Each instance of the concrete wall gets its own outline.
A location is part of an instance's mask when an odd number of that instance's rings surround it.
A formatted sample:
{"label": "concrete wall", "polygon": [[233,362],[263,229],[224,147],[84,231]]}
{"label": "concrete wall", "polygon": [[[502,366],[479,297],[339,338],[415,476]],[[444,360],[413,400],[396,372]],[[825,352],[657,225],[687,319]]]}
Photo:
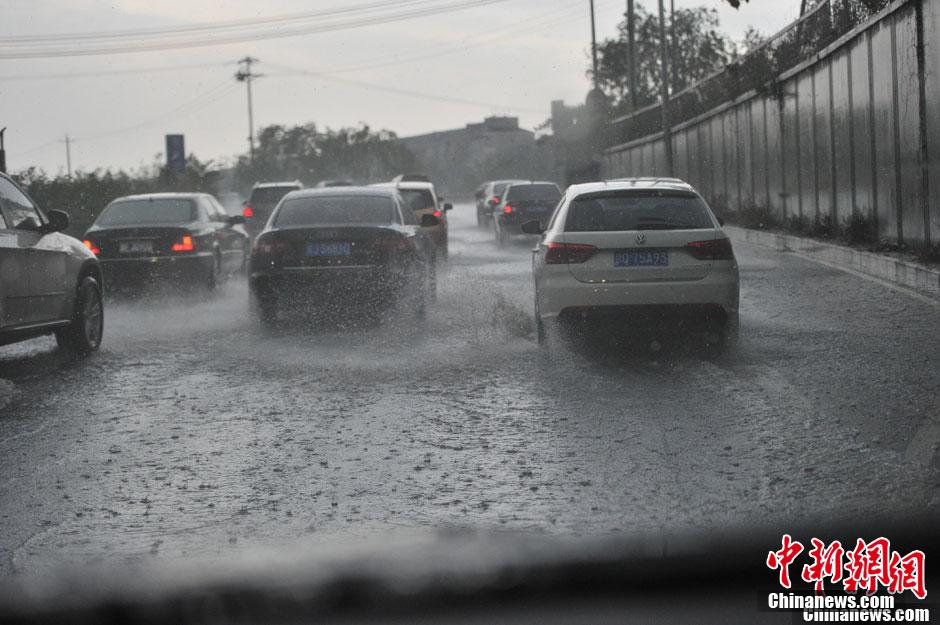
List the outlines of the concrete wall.
{"label": "concrete wall", "polygon": [[[880,238],[914,244],[940,243],[940,0],[900,0],[807,62],[782,75],[782,97],[751,93],[676,127],[673,136],[675,175],[688,180],[711,201],[733,211],[752,206],[770,209],[782,223],[797,215],[809,221],[829,219],[842,225],[856,212],[877,218]],[[652,135],[607,149],[604,161],[605,177],[666,175],[662,135]],[[918,60],[918,15],[922,15],[924,59]]]}

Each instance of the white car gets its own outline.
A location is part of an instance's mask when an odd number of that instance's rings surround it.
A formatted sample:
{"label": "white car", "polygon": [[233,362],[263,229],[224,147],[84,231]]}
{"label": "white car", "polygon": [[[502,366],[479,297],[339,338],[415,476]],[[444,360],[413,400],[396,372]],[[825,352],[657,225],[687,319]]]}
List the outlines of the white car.
{"label": "white car", "polygon": [[739,272],[730,241],[705,201],[687,183],[672,179],[630,179],[569,186],[544,232],[537,220],[523,225],[524,232],[543,235],[532,256],[535,285],[535,312],[540,344],[558,322],[639,319],[658,323],[674,320],[685,327],[701,325],[713,342],[731,341],[737,336],[739,292]]}

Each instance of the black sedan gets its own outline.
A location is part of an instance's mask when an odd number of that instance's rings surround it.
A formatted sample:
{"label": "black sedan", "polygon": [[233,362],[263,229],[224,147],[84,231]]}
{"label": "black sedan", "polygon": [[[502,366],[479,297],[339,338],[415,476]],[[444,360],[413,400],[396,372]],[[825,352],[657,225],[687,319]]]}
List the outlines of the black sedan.
{"label": "black sedan", "polygon": [[98,349],[102,338],[103,316],[101,273],[98,261],[78,240],[63,233],[68,226],[69,218],[63,211],[51,210],[45,213],[7,176],[0,174],[0,346],[54,332],[60,346],[83,357]]}
{"label": "black sedan", "polygon": [[244,216],[229,216],[213,196],[201,193],[159,193],[118,198],[108,205],[85,235],[85,245],[99,258],[106,282],[116,287],[137,287],[162,282],[170,285],[193,284],[213,291],[229,275],[246,267],[249,250],[249,238],[243,226]]}
{"label": "black sedan", "polygon": [[354,310],[376,315],[396,303],[404,303],[421,318],[436,288],[433,243],[421,228],[436,225],[439,219],[427,214],[419,221],[394,188],[358,187],[299,190],[288,194],[277,207],[266,228],[255,240],[250,263],[250,288],[255,310],[265,324],[273,322],[283,308],[297,308],[329,314]]}

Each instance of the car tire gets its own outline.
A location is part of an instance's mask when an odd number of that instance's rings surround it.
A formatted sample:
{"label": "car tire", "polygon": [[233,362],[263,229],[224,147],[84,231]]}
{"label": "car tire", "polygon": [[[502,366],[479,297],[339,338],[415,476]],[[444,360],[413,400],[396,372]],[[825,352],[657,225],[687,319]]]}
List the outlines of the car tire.
{"label": "car tire", "polygon": [[487,225],[486,224],[483,214],[478,210],[477,209],[476,217],[477,223],[477,227],[479,228],[483,228]]}
{"label": "car tire", "polygon": [[86,276],[81,281],[76,291],[72,320],[69,326],[56,331],[55,335],[59,347],[69,352],[82,357],[87,356],[99,348],[103,333],[104,311],[102,292],[97,280],[90,276]]}

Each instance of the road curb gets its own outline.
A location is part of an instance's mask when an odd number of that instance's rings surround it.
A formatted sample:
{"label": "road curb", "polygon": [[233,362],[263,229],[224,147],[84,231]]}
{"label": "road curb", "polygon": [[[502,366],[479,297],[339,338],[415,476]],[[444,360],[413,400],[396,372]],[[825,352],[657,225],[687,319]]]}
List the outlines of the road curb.
{"label": "road curb", "polygon": [[723,226],[724,230],[732,240],[741,241],[780,251],[793,252],[812,260],[864,274],[926,294],[934,298],[940,298],[940,271],[925,266],[884,255],[855,249],[791,235],[730,226]]}

